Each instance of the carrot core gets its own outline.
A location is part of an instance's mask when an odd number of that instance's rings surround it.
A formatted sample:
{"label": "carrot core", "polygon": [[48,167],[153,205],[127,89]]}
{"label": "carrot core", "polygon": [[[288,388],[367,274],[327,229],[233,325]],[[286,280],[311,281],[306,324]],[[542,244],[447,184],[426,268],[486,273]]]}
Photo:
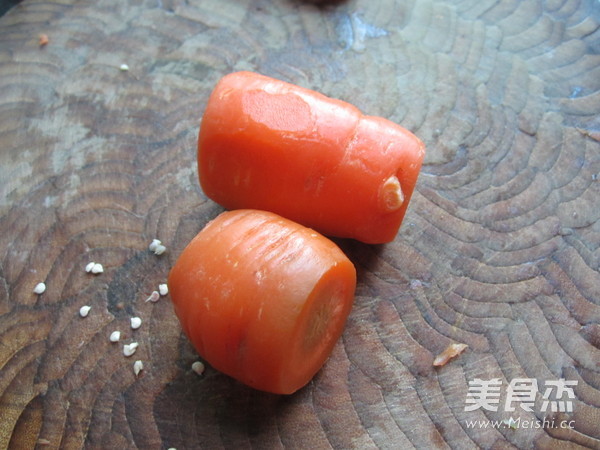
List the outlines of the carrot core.
{"label": "carrot core", "polygon": [[344,308],[343,301],[343,293],[337,283],[330,282],[321,288],[317,286],[313,294],[314,298],[307,317],[306,330],[303,344],[306,351],[312,352],[321,344],[326,345],[332,338],[337,339],[337,336],[331,336],[330,327],[332,322],[337,321]]}

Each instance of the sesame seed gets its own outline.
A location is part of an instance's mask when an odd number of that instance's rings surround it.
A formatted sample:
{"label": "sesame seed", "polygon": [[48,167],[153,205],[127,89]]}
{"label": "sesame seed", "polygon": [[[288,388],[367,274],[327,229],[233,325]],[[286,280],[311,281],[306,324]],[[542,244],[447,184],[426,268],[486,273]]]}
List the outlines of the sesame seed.
{"label": "sesame seed", "polygon": [[137,342],[133,342],[130,344],[125,344],[123,348],[123,352],[124,356],[128,357],[134,354],[136,350],[139,345]]}
{"label": "sesame seed", "polygon": [[80,308],[79,313],[81,317],[87,317],[91,309],[91,306],[85,305]]}
{"label": "sesame seed", "polygon": [[90,262],[86,265],[85,270],[87,273],[98,274],[103,273],[104,271],[102,264],[97,263],[93,262]]}
{"label": "sesame seed", "polygon": [[142,319],[139,317],[133,317],[130,319],[131,327],[131,328],[135,330],[136,329],[140,328],[140,327],[142,323]]}
{"label": "sesame seed", "polygon": [[163,254],[166,250],[166,248],[159,239],[153,239],[148,248],[149,248],[150,251],[154,252],[155,255],[159,255]]}
{"label": "sesame seed", "polygon": [[157,246],[162,244],[162,242],[161,241],[157,239],[153,239],[151,243],[149,245],[149,250],[154,252],[156,250]]}
{"label": "sesame seed", "polygon": [[129,71],[129,66],[126,64],[121,64],[120,66],[120,70],[123,71]]}
{"label": "sesame seed", "polygon": [[140,360],[136,360],[133,365],[133,369],[136,376],[140,375],[139,374],[143,369],[143,362]]}
{"label": "sesame seed", "polygon": [[197,361],[193,363],[191,367],[194,372],[199,375],[201,375],[204,373],[205,369],[205,365],[200,361]]}
{"label": "sesame seed", "polygon": [[119,341],[121,336],[121,335],[120,331],[113,331],[110,336],[109,339],[110,341],[114,343]]}
{"label": "sesame seed", "polygon": [[155,291],[154,290],[148,298],[147,298],[145,302],[157,302],[159,299],[159,292]]}
{"label": "sesame seed", "polygon": [[168,293],[168,285],[166,284],[160,284],[159,287],[159,294],[162,296],[166,296]]}
{"label": "sesame seed", "polygon": [[33,291],[34,293],[39,295],[45,292],[46,288],[46,287],[45,283],[41,282],[35,286],[35,287]]}

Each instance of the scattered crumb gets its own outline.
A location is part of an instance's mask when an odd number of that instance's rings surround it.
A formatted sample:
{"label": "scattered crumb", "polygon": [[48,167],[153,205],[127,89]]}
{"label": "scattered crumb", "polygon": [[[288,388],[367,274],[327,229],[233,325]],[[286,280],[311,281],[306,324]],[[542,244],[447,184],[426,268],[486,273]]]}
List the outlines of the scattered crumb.
{"label": "scattered crumb", "polygon": [[562,236],[568,236],[573,234],[573,229],[571,228],[565,227],[561,227],[558,232],[559,235]]}
{"label": "scattered crumb", "polygon": [[119,68],[120,70],[125,72],[128,71],[129,71],[129,66],[126,64],[121,64]]}
{"label": "scattered crumb", "polygon": [[417,289],[422,287],[423,285],[423,283],[418,279],[412,279],[410,282],[410,288],[413,289]]}
{"label": "scattered crumb", "polygon": [[453,343],[448,346],[443,352],[436,356],[433,362],[433,366],[443,366],[448,363],[449,360],[459,355],[468,347],[466,344],[458,343],[459,344]]}
{"label": "scattered crumb", "polygon": [[205,369],[205,365],[200,361],[197,361],[193,363],[191,367],[194,372],[199,375],[201,375],[204,373]]}
{"label": "scattered crumb", "polygon": [[144,367],[143,366],[143,362],[140,360],[136,360],[133,365],[133,370],[136,376],[137,377]]}
{"label": "scattered crumb", "polygon": [[123,348],[123,352],[124,356],[128,357],[133,355],[139,345],[137,342],[133,342],[130,344],[125,344]]}
{"label": "scattered crumb", "polygon": [[46,288],[46,287],[45,283],[41,282],[35,286],[35,287],[33,291],[34,293],[39,295],[45,292]]}
{"label": "scattered crumb", "polygon": [[113,331],[110,336],[109,339],[111,342],[115,343],[119,341],[121,336],[121,332],[119,331]]}
{"label": "scattered crumb", "polygon": [[147,298],[145,302],[156,302],[158,301],[160,296],[158,291],[153,291],[149,297]]}
{"label": "scattered crumb", "polygon": [[163,254],[166,250],[166,248],[162,243],[161,241],[157,239],[153,239],[153,240],[149,245],[149,250],[153,252],[154,252],[155,255],[159,255]]}
{"label": "scattered crumb", "polygon": [[43,33],[39,35],[38,40],[40,46],[42,47],[48,44],[49,42],[49,38],[47,34],[43,34]]}
{"label": "scattered crumb", "polygon": [[50,445],[51,443],[48,439],[42,438],[40,438],[37,440],[37,444],[43,446]]}
{"label": "scattered crumb", "polygon": [[91,306],[85,305],[80,308],[79,313],[81,317],[87,317],[91,309]]}
{"label": "scattered crumb", "polygon": [[142,323],[142,319],[139,317],[133,317],[130,319],[131,327],[131,328],[135,330],[136,329],[140,328],[140,327]]}
{"label": "scattered crumb", "polygon": [[159,287],[159,292],[160,296],[166,296],[168,293],[168,285],[166,284],[160,284]]}
{"label": "scattered crumb", "polygon": [[87,273],[98,274],[103,273],[104,271],[102,264],[97,263],[93,262],[91,262],[86,265],[85,270]]}
{"label": "scattered crumb", "polygon": [[600,142],[600,134],[598,131],[588,130],[581,128],[577,127],[579,128],[576,128],[579,132],[585,136]]}

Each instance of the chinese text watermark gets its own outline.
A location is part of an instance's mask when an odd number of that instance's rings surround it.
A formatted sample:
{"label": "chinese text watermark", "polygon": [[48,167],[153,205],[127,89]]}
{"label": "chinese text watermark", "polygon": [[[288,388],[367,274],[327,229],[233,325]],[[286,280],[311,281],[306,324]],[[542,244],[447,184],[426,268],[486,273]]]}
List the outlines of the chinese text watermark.
{"label": "chinese text watermark", "polygon": [[[574,389],[577,385],[577,380],[567,380],[563,378],[552,380],[547,380],[542,383],[533,378],[516,378],[512,380],[504,387],[501,378],[484,379],[476,378],[469,381],[464,410],[466,412],[480,410],[495,412],[500,410],[506,412],[514,412],[520,409],[527,412],[533,412],[536,405],[536,399],[541,399],[535,412],[544,413],[553,413],[557,412],[568,413],[573,412]],[[466,421],[467,428],[570,428],[574,428],[574,420],[537,419],[511,418],[499,421],[490,420],[486,421],[478,420]]]}
{"label": "chinese text watermark", "polygon": [[[505,411],[510,412],[515,411],[516,405],[525,411],[532,412],[537,393],[542,393],[542,401],[540,412],[573,412],[572,400],[575,396],[573,389],[577,384],[576,380],[557,379],[545,381],[543,390],[539,389],[537,380],[532,378],[516,378],[511,380],[506,389],[506,396],[503,406]],[[466,400],[465,411],[473,411],[481,408],[490,411],[498,411],[500,404],[500,397],[502,382],[499,378],[487,380],[476,378],[470,382]],[[555,395],[551,396],[554,391]]]}

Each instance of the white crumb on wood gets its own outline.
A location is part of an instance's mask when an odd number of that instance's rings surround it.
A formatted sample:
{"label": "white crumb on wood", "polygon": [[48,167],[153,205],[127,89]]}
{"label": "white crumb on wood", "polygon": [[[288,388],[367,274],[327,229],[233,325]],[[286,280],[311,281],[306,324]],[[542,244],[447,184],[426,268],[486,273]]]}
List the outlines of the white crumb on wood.
{"label": "white crumb on wood", "polygon": [[133,365],[133,369],[136,376],[136,378],[143,369],[144,368],[143,363],[141,360],[136,360]]}
{"label": "white crumb on wood", "polygon": [[40,295],[44,293],[46,289],[46,287],[45,283],[41,282],[34,287],[34,288],[33,292],[38,295]]}
{"label": "white crumb on wood", "polygon": [[131,328],[135,330],[136,329],[140,328],[140,327],[142,323],[142,319],[139,317],[132,317],[130,320]]}
{"label": "white crumb on wood", "polygon": [[148,248],[151,251],[156,255],[160,255],[163,254],[166,250],[166,248],[159,239],[153,239]]}
{"label": "white crumb on wood", "polygon": [[119,331],[113,331],[110,336],[109,339],[111,342],[115,343],[119,341],[121,336],[121,332]]}
{"label": "white crumb on wood", "polygon": [[133,342],[129,344],[125,344],[123,348],[123,352],[124,356],[128,357],[133,355],[136,351],[139,345],[137,342]]}
{"label": "white crumb on wood", "polygon": [[160,296],[158,291],[153,291],[149,297],[147,298],[145,302],[156,302],[158,301]]}
{"label": "white crumb on wood", "polygon": [[168,293],[168,285],[166,284],[160,284],[159,287],[159,292],[160,296],[166,296]]}
{"label": "white crumb on wood", "polygon": [[193,363],[191,367],[194,372],[199,375],[201,375],[204,373],[205,369],[205,365],[200,361],[197,361]]}
{"label": "white crumb on wood", "polygon": [[161,241],[157,239],[153,239],[151,243],[149,245],[149,250],[154,252],[159,245],[163,245]]}
{"label": "white crumb on wood", "polygon": [[101,264],[94,262],[90,262],[86,265],[85,270],[87,273],[98,274],[103,273],[104,271],[102,264]]}

